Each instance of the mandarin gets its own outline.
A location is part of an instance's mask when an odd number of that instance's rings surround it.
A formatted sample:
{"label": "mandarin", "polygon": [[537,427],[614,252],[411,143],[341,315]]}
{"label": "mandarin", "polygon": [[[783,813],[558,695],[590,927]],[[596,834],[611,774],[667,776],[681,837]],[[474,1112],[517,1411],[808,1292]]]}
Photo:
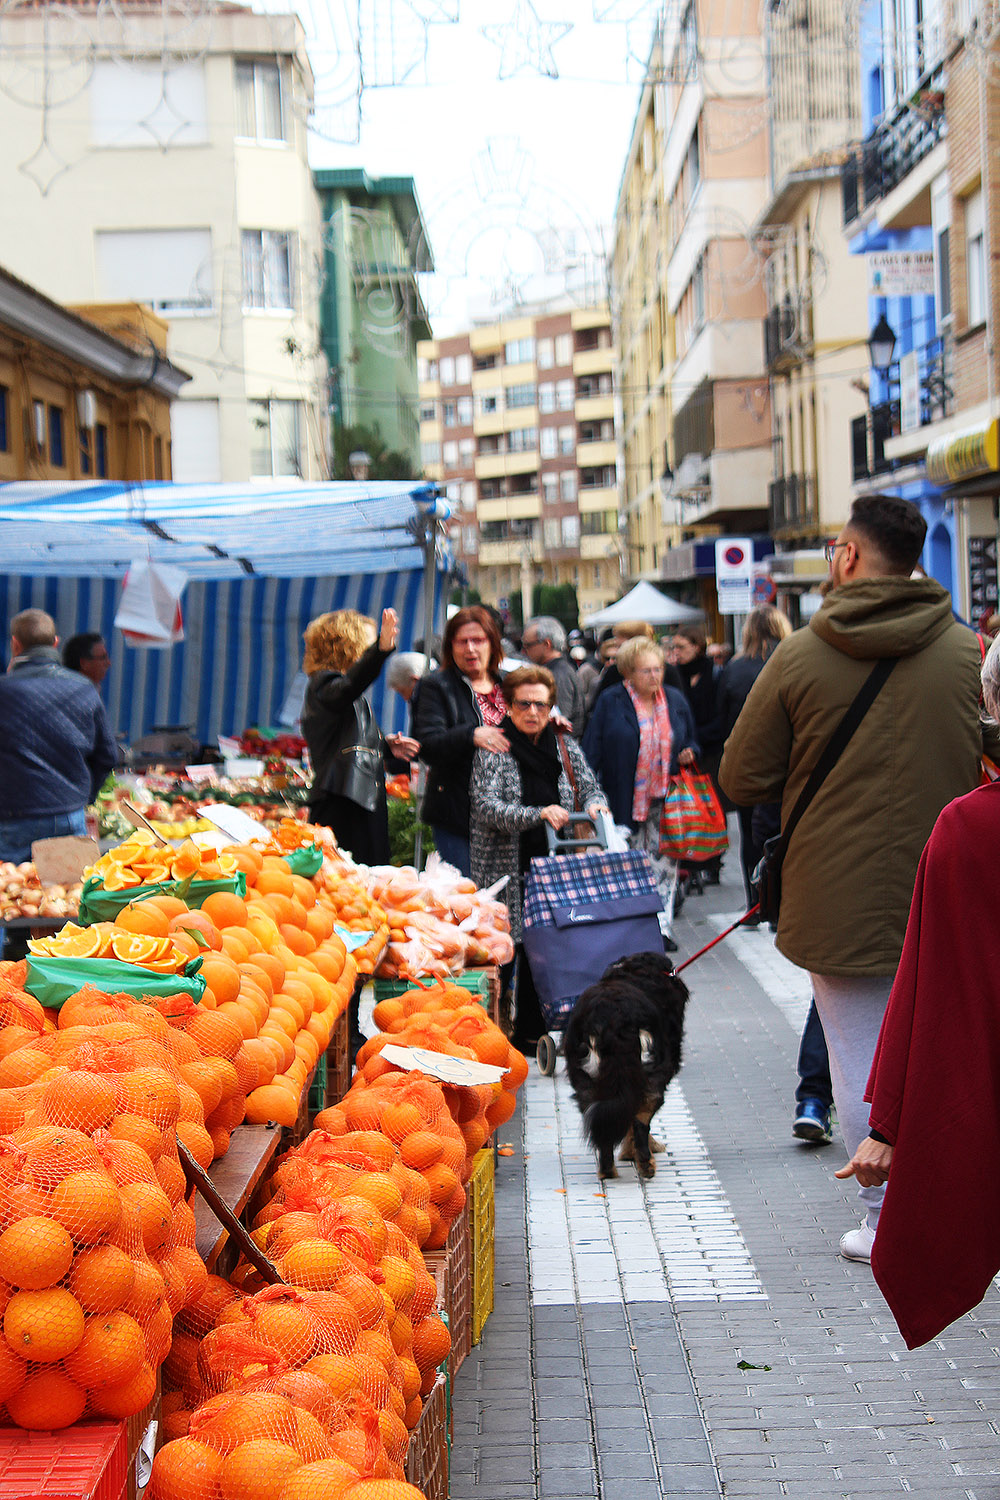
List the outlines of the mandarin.
{"label": "mandarin", "polygon": [[69,1288],[87,1315],[108,1313],[124,1307],[132,1293],[136,1277],[136,1264],[120,1247],[103,1245],[79,1252],[73,1264],[68,1283]]}
{"label": "mandarin", "polygon": [[8,1284],[29,1290],[43,1290],[62,1280],[70,1270],[74,1253],[73,1240],[63,1225],[48,1217],[29,1216],[11,1225],[0,1234],[0,1275]]}

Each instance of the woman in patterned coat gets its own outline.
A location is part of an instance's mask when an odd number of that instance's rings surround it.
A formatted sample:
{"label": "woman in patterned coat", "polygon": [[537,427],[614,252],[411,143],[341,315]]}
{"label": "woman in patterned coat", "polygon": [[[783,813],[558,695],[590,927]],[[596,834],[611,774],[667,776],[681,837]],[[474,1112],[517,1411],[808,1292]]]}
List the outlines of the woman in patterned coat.
{"label": "woman in patterned coat", "polygon": [[[545,1028],[521,942],[523,886],[531,859],[548,855],[545,824],[559,831],[570,821],[574,808],[574,790],[564,764],[556,734],[549,722],[556,691],[552,674],[542,667],[524,667],[511,672],[500,686],[509,712],[499,728],[511,747],[502,753],[476,752],[471,781],[471,833],[472,877],[481,889],[506,876],[507,884],[498,897],[509,906],[512,936],[517,946],[519,972],[517,1017],[513,1042],[523,1050],[533,1046]],[[569,735],[561,736],[574,775],[581,809],[590,814],[607,809],[606,799],[580,748]]]}

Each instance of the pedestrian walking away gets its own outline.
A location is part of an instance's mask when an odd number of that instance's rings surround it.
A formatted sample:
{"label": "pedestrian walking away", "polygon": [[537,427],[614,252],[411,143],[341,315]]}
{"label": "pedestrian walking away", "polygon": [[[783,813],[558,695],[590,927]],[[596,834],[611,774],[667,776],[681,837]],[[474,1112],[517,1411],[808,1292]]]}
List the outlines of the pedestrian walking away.
{"label": "pedestrian walking away", "polygon": [[[828,550],[831,587],[808,627],[783,640],[765,663],[726,746],[719,774],[724,790],[738,804],[780,801],[785,824],[820,756],[879,661],[893,662],[893,669],[796,827],[785,854],[777,938],[779,951],[808,973],[827,1041],[838,1122],[852,1156],[867,1133],[867,1109],[863,1098],[879,1030],[901,951],[918,859],[941,808],[976,785],[983,746],[993,754],[999,731],[981,729],[979,707],[979,648],[975,636],[953,618],[949,594],[930,577],[912,576],[926,537],[926,522],[912,501],[876,494],[855,500],[849,519]],[[858,1189],[865,1221],[840,1239],[842,1255],[868,1260],[884,1193],[881,1184]]]}

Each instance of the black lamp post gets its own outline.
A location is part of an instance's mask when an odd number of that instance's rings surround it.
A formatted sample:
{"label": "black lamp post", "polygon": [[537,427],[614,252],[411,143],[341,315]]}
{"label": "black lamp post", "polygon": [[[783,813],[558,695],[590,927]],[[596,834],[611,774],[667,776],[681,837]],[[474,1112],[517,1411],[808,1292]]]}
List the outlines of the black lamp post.
{"label": "black lamp post", "polygon": [[871,367],[884,376],[892,364],[896,345],[896,335],[886,319],[885,314],[881,313],[877,322],[871,332],[867,342]]}

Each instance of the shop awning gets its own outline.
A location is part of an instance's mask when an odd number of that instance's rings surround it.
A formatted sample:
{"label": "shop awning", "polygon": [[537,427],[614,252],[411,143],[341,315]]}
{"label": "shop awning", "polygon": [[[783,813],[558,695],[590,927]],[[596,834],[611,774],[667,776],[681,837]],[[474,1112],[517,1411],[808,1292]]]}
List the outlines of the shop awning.
{"label": "shop awning", "polygon": [[[401,619],[401,649],[408,649],[423,632],[423,551],[409,525],[436,490],[427,484],[316,484],[287,481],[247,485],[83,484],[9,483],[0,486],[0,630],[21,608],[38,607],[54,615],[61,640],[85,631],[99,631],[109,644],[113,666],[101,690],[116,730],[132,742],[158,725],[190,725],[206,743],[255,725],[275,725],[301,662],[303,629],[316,614],[347,607],[377,618],[384,607],[395,607]],[[181,567],[190,579],[183,596],[185,640],[167,650],[129,647],[112,625],[129,561],[147,558]],[[379,680],[371,691],[373,706],[386,728],[405,726],[406,705]],[[438,554],[433,618],[440,630],[450,571],[449,556]]]}
{"label": "shop awning", "polygon": [[240,484],[0,483],[0,555],[4,569],[42,576],[120,577],[133,559],[144,558],[181,567],[191,580],[237,578],[255,575],[292,578],[324,574],[358,573],[422,567],[422,553],[407,529],[421,501],[433,499],[434,486],[423,483],[307,483],[298,479]]}

